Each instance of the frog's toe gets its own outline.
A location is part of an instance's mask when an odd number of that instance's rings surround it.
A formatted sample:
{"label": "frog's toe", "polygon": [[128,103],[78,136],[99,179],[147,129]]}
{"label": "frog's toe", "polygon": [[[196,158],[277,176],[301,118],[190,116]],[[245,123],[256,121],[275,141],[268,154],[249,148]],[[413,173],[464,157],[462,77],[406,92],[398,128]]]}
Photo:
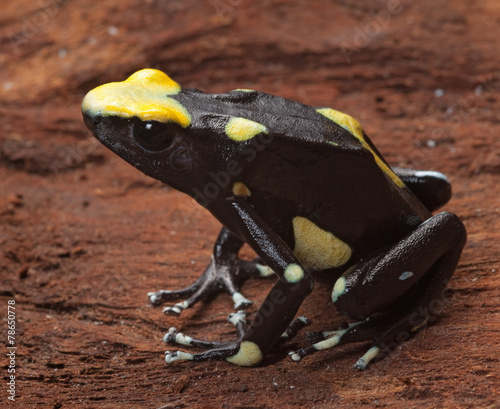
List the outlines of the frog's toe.
{"label": "frog's toe", "polygon": [[380,347],[376,346],[372,346],[362,357],[358,359],[358,361],[354,364],[353,368],[360,370],[364,370],[373,359],[377,356],[380,351]]}
{"label": "frog's toe", "polygon": [[159,305],[168,300],[174,299],[176,298],[175,293],[174,291],[164,290],[159,290],[161,291],[153,292],[149,292],[147,295],[151,304],[156,306]]}
{"label": "frog's toe", "polygon": [[187,346],[193,345],[192,344],[194,340],[190,337],[185,335],[181,332],[178,332],[176,328],[172,326],[164,336],[162,341],[168,344],[177,344]]}
{"label": "frog's toe", "polygon": [[210,298],[222,292],[226,292],[232,297],[234,304],[234,309],[239,310],[246,309],[252,305],[252,301],[243,296],[239,291],[239,287],[240,283],[250,277],[268,277],[274,274],[272,270],[268,267],[257,262],[236,259],[228,265],[217,265],[211,263],[200,278],[190,286],[179,290],[162,290],[148,293],[149,300],[153,305],[157,306],[169,301],[184,299],[184,300],[173,305],[165,307],[163,311],[166,315],[179,316],[183,310],[189,308],[202,300]]}
{"label": "frog's toe", "polygon": [[297,334],[299,330],[311,324],[311,322],[307,317],[301,316],[292,321],[288,328],[285,331],[280,337],[279,342],[281,344],[293,338]]}
{"label": "frog's toe", "polygon": [[[231,344],[227,342],[211,341],[207,341],[194,338],[184,334],[184,333],[178,331],[175,327],[171,327],[163,337],[163,341],[168,344],[173,344],[203,349],[207,350],[212,349],[218,349],[226,347]],[[244,311],[241,310],[229,315],[228,319],[235,327],[237,335],[237,339],[241,339],[247,329],[246,316]]]}
{"label": "frog's toe", "polygon": [[[301,360],[304,356],[309,355],[320,350],[330,348],[340,344],[341,340],[341,336],[337,335],[319,342],[309,347],[300,349],[296,351],[288,352],[291,359],[297,362]],[[357,360],[353,367],[358,370],[364,370],[373,359],[377,356],[380,351],[380,347],[376,346],[372,346],[362,357]]]}
{"label": "frog's toe", "polygon": [[246,298],[239,292],[235,291],[232,295],[232,298],[234,302],[234,309],[237,310],[246,309],[250,307],[253,303],[253,302]]}
{"label": "frog's toe", "polygon": [[290,352],[289,355],[293,361],[299,361],[306,356],[322,350],[329,349],[340,344],[344,335],[348,330],[340,330],[332,332],[332,335],[324,339],[309,346],[304,348],[300,348],[299,350]]}
{"label": "frog's toe", "polygon": [[[348,343],[365,341],[371,339],[375,336],[376,332],[375,328],[372,322],[368,320],[364,320],[348,324],[346,328],[342,328],[334,331],[312,332],[307,334],[307,338],[314,344],[288,353],[292,360],[299,361],[304,357],[320,351],[328,349]],[[366,362],[365,366],[369,363],[371,354],[363,356]],[[361,369],[363,361],[360,359],[357,364],[358,369]]]}
{"label": "frog's toe", "polygon": [[161,290],[153,292],[149,292],[147,295],[152,305],[158,306],[166,302],[180,299],[184,298],[189,297],[195,293],[198,289],[197,283],[196,283],[188,287],[178,290]]}
{"label": "frog's toe", "polygon": [[165,351],[165,360],[168,364],[181,360],[193,360],[194,358],[194,354],[184,352],[180,351]]}
{"label": "frog's toe", "polygon": [[187,300],[176,304],[172,306],[168,306],[163,309],[163,313],[166,315],[175,316],[179,316],[182,312],[182,311],[187,308],[191,305]]}

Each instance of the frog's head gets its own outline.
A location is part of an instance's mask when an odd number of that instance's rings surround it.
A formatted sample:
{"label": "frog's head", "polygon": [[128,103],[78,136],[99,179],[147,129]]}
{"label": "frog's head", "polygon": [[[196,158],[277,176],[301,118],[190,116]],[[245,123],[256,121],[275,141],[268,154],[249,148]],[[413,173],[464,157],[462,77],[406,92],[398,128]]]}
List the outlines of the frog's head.
{"label": "frog's head", "polygon": [[196,151],[186,131],[191,122],[190,114],[179,102],[169,97],[180,92],[181,87],[160,70],[146,69],[137,72],[124,81],[105,84],[94,89],[87,94],[81,104],[85,123],[99,141],[128,162],[146,174],[168,184],[175,185],[184,173],[195,168],[197,159]]}

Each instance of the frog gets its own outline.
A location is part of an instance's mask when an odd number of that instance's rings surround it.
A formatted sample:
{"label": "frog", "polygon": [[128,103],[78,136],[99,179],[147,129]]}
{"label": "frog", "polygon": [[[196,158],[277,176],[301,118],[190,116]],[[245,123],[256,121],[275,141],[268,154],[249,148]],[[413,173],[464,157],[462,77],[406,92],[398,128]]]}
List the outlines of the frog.
{"label": "frog", "polygon": [[[353,117],[328,107],[316,107],[251,89],[237,89],[222,93],[208,93],[192,88],[184,88],[159,69],[147,68],[136,72],[123,81],[107,83],[88,92],[81,103],[84,123],[101,143],[141,172],[189,196],[211,213],[222,224],[207,268],[193,284],[184,288],[154,291],[147,294],[152,305],[168,304],[163,311],[166,315],[178,316],[185,310],[220,293],[227,293],[234,301],[234,310],[227,319],[235,326],[236,337],[230,341],[212,341],[190,337],[172,326],[162,339],[169,345],[178,345],[165,352],[165,362],[218,360],[249,367],[261,365],[310,321],[297,313],[321,277],[332,287],[330,299],[322,301],[346,316],[348,323],[338,328],[309,334],[307,345],[289,352],[292,361],[300,361],[311,354],[350,343],[368,343],[370,348],[353,365],[361,371],[394,345],[399,345],[426,327],[435,319],[432,307],[442,296],[458,264],[467,236],[465,226],[456,214],[444,211],[436,213],[451,198],[451,184],[441,172],[390,166]],[[275,281],[251,321],[247,322],[246,312],[253,303],[240,292],[242,284],[251,277],[274,277]],[[245,243],[257,254],[254,260],[240,258],[240,251]]]}

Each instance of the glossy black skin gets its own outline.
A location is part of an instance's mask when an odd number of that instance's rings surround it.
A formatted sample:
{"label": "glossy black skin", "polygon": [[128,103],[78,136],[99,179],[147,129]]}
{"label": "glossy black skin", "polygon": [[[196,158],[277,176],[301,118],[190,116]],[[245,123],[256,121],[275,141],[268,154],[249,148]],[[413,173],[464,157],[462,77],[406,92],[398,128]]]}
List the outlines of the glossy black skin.
{"label": "glossy black skin", "polygon": [[[233,91],[226,94],[206,94],[197,90],[183,89],[179,94],[171,96],[182,104],[192,116],[191,125],[184,129],[174,124],[157,124],[160,143],[156,147],[145,144],[141,134],[144,123],[137,118],[92,117],[84,113],[86,124],[100,141],[141,171],[193,197],[210,211],[224,226],[214,247],[214,261],[196,283],[184,290],[156,292],[151,299],[156,304],[179,298],[188,298],[188,307],[206,297],[222,290],[234,295],[243,279],[260,274],[254,264],[237,259],[237,255],[243,243],[248,243],[263,262],[277,274],[279,279],[267,297],[267,306],[272,305],[272,314],[261,308],[251,328],[239,328],[240,339],[232,343],[195,344],[210,350],[194,355],[194,360],[225,359],[238,351],[241,340],[250,341],[258,345],[264,356],[286,330],[303,300],[312,290],[313,280],[308,272],[300,282],[292,285],[283,278],[283,272],[290,263],[300,264],[293,254],[294,242],[292,218],[303,216],[350,245],[355,252],[347,264],[322,274],[331,277],[332,283],[351,266],[357,266],[347,277],[345,291],[334,305],[349,317],[362,320],[376,313],[384,313],[350,331],[342,338],[341,344],[371,339],[376,347],[385,348],[396,336],[430,320],[421,312],[439,296],[453,273],[466,239],[465,229],[457,217],[447,212],[432,217],[431,211],[446,203],[451,191],[448,183],[439,178],[420,179],[412,169],[395,169],[407,187],[399,188],[377,165],[372,154],[348,131],[317,112],[315,108],[260,92]],[[231,117],[243,117],[265,125],[269,131],[244,142],[233,141],[224,133],[225,126]],[[232,189],[235,182],[244,182],[251,192],[251,196],[235,196]],[[412,271],[414,278],[403,281],[397,278],[405,271]],[[166,309],[167,313],[177,315],[186,306]],[[301,357],[315,351],[313,347],[300,350]],[[365,135],[365,140],[377,151]]]}

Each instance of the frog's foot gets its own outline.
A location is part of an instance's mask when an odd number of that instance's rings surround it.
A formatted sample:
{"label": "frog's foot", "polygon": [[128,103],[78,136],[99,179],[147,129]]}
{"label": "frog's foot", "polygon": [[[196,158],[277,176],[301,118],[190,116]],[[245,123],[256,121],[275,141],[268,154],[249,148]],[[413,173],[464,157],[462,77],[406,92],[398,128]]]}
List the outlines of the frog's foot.
{"label": "frog's foot", "polygon": [[292,321],[291,323],[284,333],[280,336],[279,341],[279,345],[280,345],[289,340],[293,338],[298,332],[298,331],[311,323],[309,319],[303,316],[300,316]]}
{"label": "frog's foot", "polygon": [[[198,353],[190,353],[182,351],[165,351],[165,362],[170,363],[181,360],[201,361],[212,360],[227,360],[232,363],[232,359],[238,362],[233,362],[241,365],[245,365],[245,361],[240,361],[241,353],[237,353],[242,349],[252,349],[251,343],[246,342],[241,340],[247,329],[246,318],[246,313],[241,310],[229,315],[228,320],[235,326],[238,340],[230,342],[222,342],[206,341],[193,338],[179,332],[174,328],[170,328],[163,338],[165,343],[205,349],[206,351]],[[252,365],[248,361],[247,366]]]}
{"label": "frog's foot", "polygon": [[[331,331],[316,332],[307,334],[307,339],[314,343],[307,347],[294,351],[289,352],[290,358],[295,361],[299,361],[304,357],[320,351],[328,349],[350,342],[354,342],[363,341],[370,338],[371,334],[367,334],[362,325],[366,323],[362,321],[349,324],[348,328]],[[368,355],[368,353],[358,360],[355,366],[359,367],[358,370],[363,368],[377,355],[372,353],[376,350],[371,347],[372,354]],[[362,368],[357,365],[362,362],[362,358],[365,363]]]}
{"label": "frog's foot", "polygon": [[[199,353],[190,353],[182,351],[165,351],[165,359],[167,363],[171,363],[175,361],[182,360],[202,361],[209,360],[226,360],[231,363],[243,366],[252,366],[258,363],[262,358],[260,351],[257,345],[249,341],[242,341],[244,335],[247,330],[246,315],[244,311],[241,310],[229,315],[228,320],[235,326],[237,335],[237,340],[232,342],[218,342],[196,339],[179,332],[173,327],[168,330],[163,339],[165,343],[204,349],[206,351]],[[311,323],[306,317],[297,317],[289,326],[279,339],[277,346],[294,337],[299,330]]]}
{"label": "frog's foot", "polygon": [[288,353],[292,360],[299,361],[304,357],[320,351],[350,343],[371,341],[372,345],[363,356],[358,359],[354,365],[354,369],[364,370],[372,360],[381,355],[387,355],[398,346],[409,339],[416,333],[426,327],[430,318],[420,304],[416,304],[395,312],[391,312],[384,314],[376,314],[362,321],[349,324],[348,327],[333,331],[316,332],[307,334],[308,341],[315,342],[311,345]]}
{"label": "frog's foot", "polygon": [[[163,341],[168,344],[174,344],[204,349],[221,348],[233,344],[230,342],[215,342],[196,339],[186,335],[181,332],[178,332],[176,328],[171,327],[163,338]],[[246,314],[242,309],[229,315],[228,320],[230,322],[235,326],[238,340],[242,338],[247,328],[246,319]]]}
{"label": "frog's foot", "polygon": [[[373,344],[362,357],[360,357],[354,365],[354,369],[364,370],[373,359],[376,358],[380,351],[389,349],[389,344],[386,342],[403,327],[405,321],[398,321],[394,316],[378,315],[365,320],[352,323],[345,328],[333,331],[316,332],[307,334],[307,338],[314,343],[307,347],[289,353],[290,358],[295,361],[299,361],[304,357],[320,351],[349,343],[361,342],[371,340]],[[397,314],[402,316],[406,314]]]}
{"label": "frog's foot", "polygon": [[234,302],[234,308],[238,310],[247,308],[253,303],[243,296],[238,290],[239,284],[248,278],[253,277],[266,277],[273,274],[272,270],[261,264],[243,260],[236,258],[227,265],[217,265],[213,257],[211,262],[199,279],[190,286],[179,290],[164,290],[148,293],[148,297],[153,305],[159,305],[165,302],[180,299],[184,300],[168,307],[164,308],[163,312],[168,315],[179,316],[183,310],[192,306],[202,300],[212,297],[221,292],[226,292],[231,295]]}

